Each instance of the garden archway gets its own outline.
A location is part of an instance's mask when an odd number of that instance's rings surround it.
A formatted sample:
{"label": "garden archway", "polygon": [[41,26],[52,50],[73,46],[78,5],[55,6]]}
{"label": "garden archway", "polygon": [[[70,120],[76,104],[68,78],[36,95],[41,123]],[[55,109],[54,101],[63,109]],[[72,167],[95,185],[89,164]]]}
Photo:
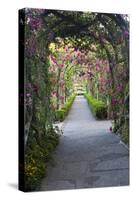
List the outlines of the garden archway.
{"label": "garden archway", "polygon": [[24,93],[25,125],[25,146],[28,150],[35,143],[39,146],[44,137],[55,131],[53,128],[56,112],[62,108],[69,98],[70,100],[73,93],[73,82],[79,81],[79,82],[83,81],[83,86],[88,93],[98,100],[102,101],[106,104],[108,111],[108,117],[112,119],[114,123],[113,132],[119,132],[125,140],[128,140],[129,118],[129,35],[129,20],[127,15],[99,13],[63,11],[36,9],[25,9],[20,18],[20,26],[25,27],[25,40],[20,42],[24,42],[25,54],[25,89]]}

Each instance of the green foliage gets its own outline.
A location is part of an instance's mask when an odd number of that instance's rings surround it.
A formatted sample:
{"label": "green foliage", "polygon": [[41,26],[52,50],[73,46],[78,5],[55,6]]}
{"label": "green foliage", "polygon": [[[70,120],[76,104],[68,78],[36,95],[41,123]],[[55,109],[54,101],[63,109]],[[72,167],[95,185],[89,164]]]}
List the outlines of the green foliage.
{"label": "green foliage", "polygon": [[127,144],[129,144],[129,125],[127,124],[125,124],[122,130],[122,132],[121,137],[123,142]]}
{"label": "green foliage", "polygon": [[57,110],[56,111],[55,110],[56,120],[63,121],[65,116],[65,111],[62,109]]}
{"label": "green foliage", "polygon": [[67,115],[74,101],[75,97],[75,95],[72,96],[68,98],[68,99],[61,109],[55,111],[56,120],[59,121],[63,121],[64,119]]}
{"label": "green foliage", "polygon": [[125,117],[121,118],[122,119],[118,121],[118,120],[114,122],[113,123],[113,132],[119,135],[124,143],[129,144],[129,119],[124,116]]}
{"label": "green foliage", "polygon": [[35,139],[34,137],[31,143],[30,141],[30,145],[28,145],[26,150],[25,157],[24,169],[25,183],[25,191],[30,191],[35,190],[40,181],[41,178],[45,176],[46,172],[47,164],[48,160],[51,158],[51,154],[57,145],[59,141],[59,135],[56,133],[54,131],[54,128],[52,132],[46,135],[41,139],[39,145]]}
{"label": "green foliage", "polygon": [[99,119],[106,119],[107,117],[107,106],[101,101],[99,101],[93,97],[87,94],[84,94],[85,98],[86,98],[89,105],[90,105],[91,109],[95,116],[96,117]]}

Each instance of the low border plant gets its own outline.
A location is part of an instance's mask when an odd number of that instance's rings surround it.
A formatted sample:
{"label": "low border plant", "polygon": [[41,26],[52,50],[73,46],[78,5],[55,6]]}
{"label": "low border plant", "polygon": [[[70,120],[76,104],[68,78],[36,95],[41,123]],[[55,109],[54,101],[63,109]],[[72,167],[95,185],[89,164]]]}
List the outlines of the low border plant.
{"label": "low border plant", "polygon": [[107,107],[104,102],[100,101],[96,99],[92,96],[88,94],[84,94],[84,95],[87,100],[88,104],[89,104],[94,115],[97,119],[106,119],[107,117]]}
{"label": "low border plant", "polygon": [[62,106],[62,108],[55,111],[55,120],[58,121],[63,121],[67,115],[73,103],[76,96],[77,95],[71,95],[73,96],[69,97],[65,104]]}

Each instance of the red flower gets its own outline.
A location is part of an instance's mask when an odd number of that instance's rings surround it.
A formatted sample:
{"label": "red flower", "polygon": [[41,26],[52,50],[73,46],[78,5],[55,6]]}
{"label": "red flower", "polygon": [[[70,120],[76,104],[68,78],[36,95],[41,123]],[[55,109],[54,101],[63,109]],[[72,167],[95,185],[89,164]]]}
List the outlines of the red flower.
{"label": "red flower", "polygon": [[60,86],[63,87],[65,82],[63,81],[65,80],[60,80]]}
{"label": "red flower", "polygon": [[53,96],[57,96],[57,92],[55,91],[53,91],[52,94]]}
{"label": "red flower", "polygon": [[57,64],[57,63],[56,59],[52,56],[51,57],[51,61],[52,59],[53,63]]}
{"label": "red flower", "polygon": [[80,52],[79,53],[78,51],[77,56],[80,56]]}
{"label": "red flower", "polygon": [[60,96],[60,100],[64,101],[62,100],[64,100],[64,96]]}
{"label": "red flower", "polygon": [[64,66],[64,64],[61,64],[60,67],[63,68]]}

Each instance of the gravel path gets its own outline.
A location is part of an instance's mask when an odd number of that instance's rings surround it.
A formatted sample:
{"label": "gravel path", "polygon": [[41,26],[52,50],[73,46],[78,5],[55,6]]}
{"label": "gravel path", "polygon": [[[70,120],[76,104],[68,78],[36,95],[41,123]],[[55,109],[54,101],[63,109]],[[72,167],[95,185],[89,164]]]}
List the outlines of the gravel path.
{"label": "gravel path", "polygon": [[94,118],[86,101],[83,96],[77,96],[75,100],[71,110],[68,116],[64,122],[63,130],[63,134],[60,139],[60,143],[55,152],[53,158],[54,159],[53,163],[49,164],[47,172],[47,176],[42,180],[39,190],[58,190],[65,189],[88,188],[127,185],[129,184],[129,162],[128,151],[122,143],[120,143],[120,139],[109,131],[109,128],[111,125],[110,121],[99,121]]}

